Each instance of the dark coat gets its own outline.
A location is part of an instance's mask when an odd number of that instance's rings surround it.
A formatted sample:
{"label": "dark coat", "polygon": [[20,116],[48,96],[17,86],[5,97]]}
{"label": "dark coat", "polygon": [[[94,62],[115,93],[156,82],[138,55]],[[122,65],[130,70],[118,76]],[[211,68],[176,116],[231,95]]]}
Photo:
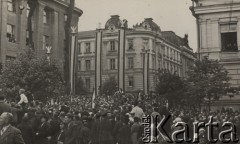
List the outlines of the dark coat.
{"label": "dark coat", "polygon": [[76,144],[78,135],[79,135],[79,133],[77,125],[73,122],[71,122],[67,127],[65,130],[65,140],[64,144]]}
{"label": "dark coat", "polygon": [[122,126],[119,130],[118,140],[118,144],[131,144],[131,129],[129,125],[126,124]]}
{"label": "dark coat", "polygon": [[110,122],[107,118],[103,118],[100,123],[99,130],[99,143],[102,144],[111,144],[113,143],[112,130],[113,128],[112,127],[111,120]]}
{"label": "dark coat", "polygon": [[92,144],[97,144],[99,140],[98,141],[99,137],[99,132],[100,120],[98,119],[94,121],[92,125],[91,132],[91,138]]}
{"label": "dark coat", "polygon": [[34,133],[32,127],[27,123],[20,123],[22,124],[18,125],[19,130],[21,130],[23,138],[25,142],[25,144],[33,144],[34,138]]}
{"label": "dark coat", "polygon": [[38,133],[38,135],[36,135],[36,140],[35,144],[48,144],[47,135],[48,137],[48,126],[46,121],[45,123],[40,125],[36,133]]}
{"label": "dark coat", "polygon": [[0,101],[0,115],[5,112],[7,112],[11,113],[12,111],[11,106],[6,103],[2,101]]}
{"label": "dark coat", "polygon": [[79,141],[80,139],[79,144],[88,144],[90,140],[90,129],[85,125],[83,125],[80,130],[80,137]]}
{"label": "dark coat", "polygon": [[7,130],[3,133],[4,134],[0,136],[0,144],[25,144],[25,143],[22,136],[21,131],[16,128],[12,126],[9,126]]}
{"label": "dark coat", "polygon": [[52,137],[51,144],[56,144],[59,142],[57,141],[64,142],[65,140],[65,134],[64,130],[62,131],[63,130],[59,130],[59,132],[58,132]]}

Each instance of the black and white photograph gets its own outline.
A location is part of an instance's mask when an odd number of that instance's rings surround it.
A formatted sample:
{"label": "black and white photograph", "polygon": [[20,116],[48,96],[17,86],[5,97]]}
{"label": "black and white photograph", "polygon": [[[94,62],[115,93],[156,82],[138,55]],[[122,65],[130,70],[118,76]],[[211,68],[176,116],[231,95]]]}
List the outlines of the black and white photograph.
{"label": "black and white photograph", "polygon": [[179,143],[186,144],[208,144],[239,143],[240,135],[240,0],[0,0],[0,144],[175,144]]}

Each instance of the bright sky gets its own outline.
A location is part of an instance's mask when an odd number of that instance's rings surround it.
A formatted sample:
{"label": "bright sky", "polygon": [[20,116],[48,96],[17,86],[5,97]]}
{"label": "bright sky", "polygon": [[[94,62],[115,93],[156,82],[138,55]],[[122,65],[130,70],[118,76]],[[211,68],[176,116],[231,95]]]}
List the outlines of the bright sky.
{"label": "bright sky", "polygon": [[197,46],[197,35],[196,22],[189,8],[192,4],[191,0],[76,0],[77,7],[83,10],[83,14],[80,18],[79,23],[79,31],[95,30],[97,28],[99,23],[101,23],[103,28],[106,22],[110,17],[112,15],[119,15],[121,19],[128,19],[128,26],[131,27],[135,24],[142,22],[146,18],[153,18],[154,22],[156,22],[160,27],[162,31],[174,31],[178,35],[182,37],[187,33],[189,36],[189,41],[190,47],[192,47],[195,53]]}

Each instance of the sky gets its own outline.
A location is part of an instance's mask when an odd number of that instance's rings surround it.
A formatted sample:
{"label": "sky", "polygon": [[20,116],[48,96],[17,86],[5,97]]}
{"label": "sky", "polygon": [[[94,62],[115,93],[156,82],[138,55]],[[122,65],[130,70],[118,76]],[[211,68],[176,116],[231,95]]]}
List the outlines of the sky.
{"label": "sky", "polygon": [[189,42],[190,47],[192,47],[194,52],[196,51],[197,47],[197,36],[196,21],[191,12],[189,8],[192,4],[191,0],[76,0],[76,6],[82,10],[83,10],[83,14],[79,20],[79,31],[95,30],[101,22],[101,27],[104,28],[105,24],[111,15],[119,15],[121,19],[128,19],[128,27],[132,28],[131,27],[137,23],[141,23],[145,18],[153,18],[153,21],[159,25],[162,31],[174,31],[178,35],[182,37],[186,34],[188,34]]}

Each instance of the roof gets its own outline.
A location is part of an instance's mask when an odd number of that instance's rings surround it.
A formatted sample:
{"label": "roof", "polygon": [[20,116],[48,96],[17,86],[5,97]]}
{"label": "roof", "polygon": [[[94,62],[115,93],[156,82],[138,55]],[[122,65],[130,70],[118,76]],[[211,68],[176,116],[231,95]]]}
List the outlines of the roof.
{"label": "roof", "polygon": [[181,37],[175,34],[175,32],[171,31],[162,31],[162,37],[166,40],[178,46],[184,46],[190,49],[191,49],[188,44],[188,35],[186,34],[184,38]]}

